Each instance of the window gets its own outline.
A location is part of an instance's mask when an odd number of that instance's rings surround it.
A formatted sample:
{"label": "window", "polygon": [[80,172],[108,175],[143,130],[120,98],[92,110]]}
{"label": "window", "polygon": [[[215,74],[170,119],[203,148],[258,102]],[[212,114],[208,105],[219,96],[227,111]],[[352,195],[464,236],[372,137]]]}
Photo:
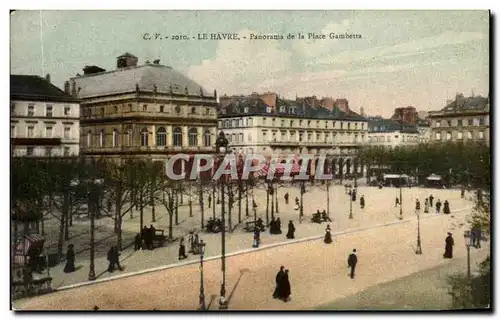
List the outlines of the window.
{"label": "window", "polygon": [[285,120],[281,120],[281,127],[284,127],[285,125]]}
{"label": "window", "polygon": [[249,133],[247,137],[247,141],[250,142],[252,142],[252,137],[250,133]]}
{"label": "window", "polygon": [[143,128],[141,131],[141,146],[148,146],[149,138],[149,133],[147,128]]}
{"label": "window", "polygon": [[292,119],[290,122],[290,127],[293,127],[294,126],[294,122]]}
{"label": "window", "polygon": [[209,115],[210,113],[210,109],[209,108],[205,108],[205,115]]}
{"label": "window", "polygon": [[28,138],[30,138],[34,137],[35,133],[35,127],[33,126],[28,126],[27,129],[27,134]]}
{"label": "window", "polygon": [[309,119],[308,122],[307,126],[310,127],[311,125],[311,121]]}
{"label": "window", "polygon": [[176,105],[175,110],[175,112],[179,114],[181,112],[181,108],[180,105]]}
{"label": "window", "polygon": [[458,140],[462,140],[463,138],[463,133],[462,132],[458,132],[457,134],[457,138]]}
{"label": "window", "polygon": [[387,142],[390,142],[391,140],[391,136],[387,136]]}
{"label": "window", "polygon": [[285,141],[286,139],[286,132],[285,131],[281,131],[281,141]]}
{"label": "window", "polygon": [[441,122],[439,119],[437,122],[436,120],[435,126],[437,127],[441,127]]}
{"label": "window", "polygon": [[464,120],[461,119],[457,120],[457,125],[458,127],[462,127],[463,125],[463,121]]}
{"label": "window", "polygon": [[473,126],[473,119],[468,119],[468,126]]}
{"label": "window", "polygon": [[196,109],[197,108],[193,107],[191,109],[191,114],[196,114]]}
{"label": "window", "polygon": [[160,112],[163,113],[164,111],[164,105],[161,105],[160,108]]}
{"label": "window", "polygon": [[253,120],[254,119],[251,118],[247,119],[247,126],[253,126]]}
{"label": "window", "polygon": [[347,125],[347,129],[350,130],[351,126],[351,123],[348,123]]}
{"label": "window", "polygon": [[473,139],[473,135],[472,131],[468,131],[467,135],[467,139]]}
{"label": "window", "polygon": [[435,134],[436,140],[441,140],[441,133],[437,132],[436,131],[436,136]]}
{"label": "window", "polygon": [[89,130],[87,134],[87,139],[86,143],[87,147],[90,147],[91,146],[92,132]]}
{"label": "window", "polygon": [[244,142],[244,140],[243,133],[240,133],[239,136],[239,140],[240,142]]}
{"label": "window", "polygon": [[478,134],[479,139],[484,139],[484,131],[479,131]]}
{"label": "window", "polygon": [[64,147],[64,156],[66,156],[66,157],[70,155],[70,147]]}
{"label": "window", "polygon": [[64,108],[64,115],[66,116],[70,116],[70,112],[71,110],[70,106],[65,105]]}
{"label": "window", "polygon": [[211,134],[209,130],[206,130],[204,134],[204,145],[205,147],[209,147],[212,146],[211,139]]}
{"label": "window", "polygon": [[104,114],[104,108],[102,108],[101,107],[100,112],[101,117],[104,117],[105,112]]}
{"label": "window", "polygon": [[53,115],[53,106],[51,105],[47,105],[46,108],[46,117],[52,117]]}
{"label": "window", "polygon": [[51,155],[52,157],[52,152],[53,148],[51,147],[46,147],[45,151],[46,155],[50,157]]}
{"label": "window", "polygon": [[446,135],[446,140],[451,140],[452,136],[451,132],[447,132]]}
{"label": "window", "polygon": [[228,120],[224,121],[224,126],[225,128],[229,128],[230,126],[230,122],[231,121]]}
{"label": "window", "polygon": [[328,123],[329,122],[325,121],[325,129],[329,128],[328,127]]}
{"label": "window", "polygon": [[244,113],[248,113],[249,112],[249,108],[247,107],[244,108]]}
{"label": "window", "polygon": [[127,146],[131,146],[132,142],[131,144],[132,134],[133,132],[131,127],[129,127],[126,132],[125,142]]}
{"label": "window", "polygon": [[33,156],[34,154],[34,148],[32,147],[27,147],[26,152],[27,150],[27,156]]}
{"label": "window", "polygon": [[15,126],[11,126],[11,137],[15,137],[16,135],[16,128]]}
{"label": "window", "polygon": [[164,127],[159,127],[156,134],[156,145],[159,146],[166,146],[167,144],[166,139],[167,135],[166,130]]}
{"label": "window", "polygon": [[399,138],[399,135],[395,135],[394,138],[397,139]]}
{"label": "window", "polygon": [[175,127],[173,131],[173,145],[176,146],[182,146],[183,144],[183,138],[182,129],[179,127]]}
{"label": "window", "polygon": [[302,127],[303,125],[303,120],[299,120],[299,127]]}
{"label": "window", "polygon": [[307,141],[310,141],[308,142],[312,141],[312,133],[308,132],[307,137]]}
{"label": "window", "polygon": [[143,106],[143,112],[146,112],[148,110],[148,106],[149,105],[145,104]]}
{"label": "window", "polygon": [[70,139],[70,129],[69,127],[65,127],[64,130],[64,139]]}
{"label": "window", "polygon": [[48,138],[52,138],[53,136],[53,127],[51,126],[47,126],[46,129],[46,133],[45,131],[46,135],[44,135]]}
{"label": "window", "polygon": [[189,139],[189,146],[197,146],[198,144],[198,132],[197,128],[191,128],[189,131],[188,135]]}
{"label": "window", "polygon": [[262,122],[265,127],[266,124],[266,120],[268,119],[265,118],[264,117]]}
{"label": "window", "polygon": [[113,147],[117,147],[118,145],[118,131],[117,129],[113,129],[113,134],[112,141],[113,141],[112,145]]}
{"label": "window", "polygon": [[118,111],[118,107],[116,106],[114,106],[114,110],[116,114]]}
{"label": "window", "polygon": [[34,116],[35,106],[33,105],[29,105],[28,108],[28,112],[27,116],[31,116],[30,117]]}
{"label": "window", "polygon": [[340,129],[343,129],[344,123],[341,122],[340,125]]}
{"label": "window", "polygon": [[319,142],[321,137],[320,133],[316,133],[316,141]]}
{"label": "window", "polygon": [[479,124],[480,126],[484,126],[485,124],[485,117],[481,117],[480,119],[479,117]]}
{"label": "window", "polygon": [[361,124],[361,129],[364,130],[364,123]]}
{"label": "window", "polygon": [[267,131],[264,131],[262,132],[263,142],[267,142]]}
{"label": "window", "polygon": [[133,108],[132,104],[128,104],[129,113],[130,112],[132,112]]}
{"label": "window", "polygon": [[355,128],[357,131],[358,127],[358,123],[355,123]]}
{"label": "window", "polygon": [[316,128],[319,128],[320,126],[320,121],[318,121],[320,120],[316,121]]}
{"label": "window", "polygon": [[99,134],[99,145],[100,147],[104,147],[105,142],[104,131],[105,130],[101,130]]}
{"label": "window", "polygon": [[302,142],[304,137],[304,132],[300,131],[299,134],[299,142]]}
{"label": "window", "polygon": [[236,128],[237,126],[238,128],[238,120],[234,119],[233,121],[232,119],[232,126]]}

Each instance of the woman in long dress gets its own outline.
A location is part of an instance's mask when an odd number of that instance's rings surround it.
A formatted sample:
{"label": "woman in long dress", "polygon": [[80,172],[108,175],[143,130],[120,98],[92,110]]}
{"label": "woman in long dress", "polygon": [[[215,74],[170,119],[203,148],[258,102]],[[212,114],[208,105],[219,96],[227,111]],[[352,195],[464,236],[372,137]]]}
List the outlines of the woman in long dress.
{"label": "woman in long dress", "polygon": [[285,302],[287,302],[288,301],[291,294],[291,287],[289,279],[289,271],[290,270],[286,269],[284,274],[282,280],[280,291],[281,291],[280,298]]}
{"label": "woman in long dress", "polygon": [[448,235],[445,241],[446,242],[445,247],[445,253],[443,254],[443,258],[445,258],[449,259],[453,258],[453,252],[454,240],[451,233],[448,233]]}
{"label": "woman in long dress", "polygon": [[295,228],[291,219],[288,225],[288,229],[287,236],[286,234],[287,239],[294,239],[294,236]]}
{"label": "woman in long dress", "polygon": [[324,241],[326,244],[330,244],[332,241],[331,230],[329,225],[327,225],[327,227],[325,231],[325,234]]}
{"label": "woman in long dress", "polygon": [[70,273],[75,271],[75,254],[73,248],[74,247],[73,244],[69,244],[68,247],[66,255],[66,264],[64,270],[65,273]]}

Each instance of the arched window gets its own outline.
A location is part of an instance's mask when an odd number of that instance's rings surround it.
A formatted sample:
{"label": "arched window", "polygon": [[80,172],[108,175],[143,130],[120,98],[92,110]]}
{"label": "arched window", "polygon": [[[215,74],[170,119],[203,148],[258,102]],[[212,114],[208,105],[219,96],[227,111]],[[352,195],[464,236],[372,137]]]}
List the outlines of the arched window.
{"label": "arched window", "polygon": [[182,146],[183,142],[182,144],[183,139],[182,130],[180,127],[177,127],[173,129],[173,145],[176,146]]}
{"label": "arched window", "polygon": [[141,130],[141,146],[148,146],[148,143],[149,133],[146,127]]}
{"label": "arched window", "polygon": [[91,147],[92,137],[92,133],[90,129],[87,134],[87,147]]}
{"label": "arched window", "polygon": [[211,139],[211,134],[209,130],[206,130],[204,134],[204,146],[208,147],[212,146]]}
{"label": "arched window", "polygon": [[163,127],[159,127],[161,128],[158,128],[156,136],[156,145],[159,146],[166,146],[166,129]]}
{"label": "arched window", "polygon": [[197,146],[198,144],[198,132],[197,128],[191,128],[189,131],[189,146]]}
{"label": "arched window", "polygon": [[103,128],[100,132],[99,137],[99,145],[100,147],[104,147],[105,143],[104,135],[104,131]]}
{"label": "arched window", "polygon": [[131,126],[128,126],[125,131],[125,145],[127,146],[131,146],[132,133],[132,129]]}
{"label": "arched window", "polygon": [[117,147],[118,145],[118,131],[117,129],[113,129],[113,147]]}

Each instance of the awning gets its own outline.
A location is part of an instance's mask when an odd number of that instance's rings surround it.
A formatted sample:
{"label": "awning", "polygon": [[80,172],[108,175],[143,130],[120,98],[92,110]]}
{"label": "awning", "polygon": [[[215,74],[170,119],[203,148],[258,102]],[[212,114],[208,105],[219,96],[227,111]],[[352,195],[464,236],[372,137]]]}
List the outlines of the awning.
{"label": "awning", "polygon": [[[263,177],[267,176],[269,172],[270,169],[274,169],[274,174],[281,175],[285,173],[286,168],[286,164],[282,163],[278,163],[273,167],[275,168],[270,168],[270,164],[266,164],[263,168],[258,171],[258,176]],[[300,172],[301,167],[297,162],[293,162],[290,174],[292,175],[299,174]]]}
{"label": "awning", "polygon": [[405,174],[384,174],[383,177],[383,179],[401,179],[399,178],[408,179],[409,177],[409,176]]}
{"label": "awning", "polygon": [[17,243],[14,255],[14,262],[17,264],[25,264],[25,256],[35,256],[41,254],[45,240],[43,237],[37,234],[31,235],[26,235],[24,241]]}

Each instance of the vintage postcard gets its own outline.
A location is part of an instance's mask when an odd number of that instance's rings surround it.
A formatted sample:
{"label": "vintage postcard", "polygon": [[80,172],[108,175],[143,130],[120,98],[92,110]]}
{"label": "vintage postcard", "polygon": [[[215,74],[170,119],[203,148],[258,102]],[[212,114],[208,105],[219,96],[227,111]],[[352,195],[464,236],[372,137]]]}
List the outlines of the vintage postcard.
{"label": "vintage postcard", "polygon": [[61,310],[202,311],[211,312],[289,310],[491,310],[490,229],[491,155],[490,148],[490,11],[442,11],[85,11],[15,10],[10,14],[11,236],[11,305],[14,310]]}

